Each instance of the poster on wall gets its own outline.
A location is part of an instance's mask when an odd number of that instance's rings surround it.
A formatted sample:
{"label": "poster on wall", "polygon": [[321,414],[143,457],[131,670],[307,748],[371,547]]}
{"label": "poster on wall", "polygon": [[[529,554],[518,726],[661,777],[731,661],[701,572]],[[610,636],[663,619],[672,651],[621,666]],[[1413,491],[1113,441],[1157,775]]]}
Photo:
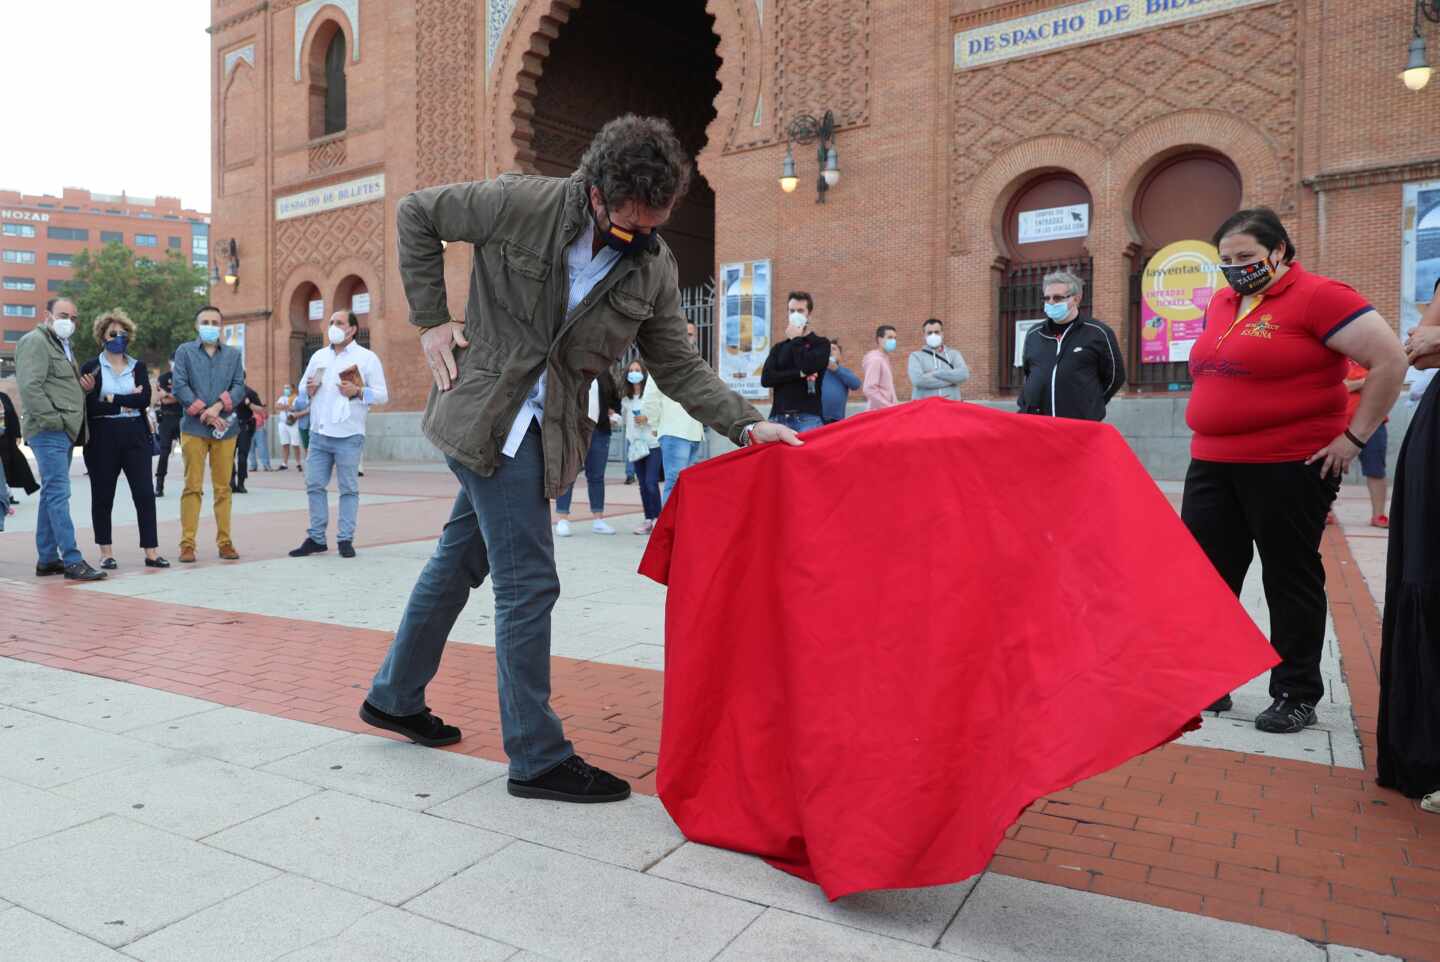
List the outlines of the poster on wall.
{"label": "poster on wall", "polygon": [[1402,266],[1400,335],[1403,341],[1418,324],[1426,306],[1433,300],[1436,282],[1440,277],[1440,180],[1404,184],[1402,216]]}
{"label": "poster on wall", "polygon": [[370,313],[370,294],[368,292],[354,294],[352,298],[350,309],[354,314],[361,315]]}
{"label": "poster on wall", "polygon": [[1078,204],[1059,207],[1018,212],[1018,244],[1038,243],[1087,236],[1089,232],[1089,204]]}
{"label": "poster on wall", "polygon": [[1045,323],[1045,318],[1019,320],[1015,321],[1015,345],[1013,366],[1017,368],[1023,367],[1023,355],[1025,342],[1031,330]]}
{"label": "poster on wall", "polygon": [[1206,241],[1186,240],[1167,245],[1152,257],[1143,270],[1141,282],[1140,335],[1140,359],[1142,363],[1171,363],[1188,361],[1191,349],[1203,330],[1206,306],[1221,283],[1218,250]]}
{"label": "poster on wall", "polygon": [[320,299],[308,301],[308,319],[312,321],[324,320],[324,301]]}
{"label": "poster on wall", "polygon": [[246,325],[242,323],[222,325],[221,334],[221,343],[226,346],[235,348],[239,350],[243,369],[245,361],[245,331]]}
{"label": "poster on wall", "polygon": [[766,260],[721,265],[720,273],[720,324],[723,340],[719,358],[719,374],[727,385],[745,398],[764,398],[768,392],[760,383],[762,369],[770,347],[771,262]]}

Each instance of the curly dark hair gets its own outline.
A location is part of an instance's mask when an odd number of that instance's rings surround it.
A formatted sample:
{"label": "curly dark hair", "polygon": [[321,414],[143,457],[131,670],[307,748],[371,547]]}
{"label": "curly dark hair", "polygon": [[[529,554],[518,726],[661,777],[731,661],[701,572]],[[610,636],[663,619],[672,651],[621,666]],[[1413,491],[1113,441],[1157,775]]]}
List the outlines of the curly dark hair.
{"label": "curly dark hair", "polygon": [[665,209],[684,196],[690,183],[693,166],[669,122],[663,118],[625,114],[606,123],[596,135],[580,161],[579,170],[588,186],[596,186],[609,209],[621,208],[632,201],[653,209]]}

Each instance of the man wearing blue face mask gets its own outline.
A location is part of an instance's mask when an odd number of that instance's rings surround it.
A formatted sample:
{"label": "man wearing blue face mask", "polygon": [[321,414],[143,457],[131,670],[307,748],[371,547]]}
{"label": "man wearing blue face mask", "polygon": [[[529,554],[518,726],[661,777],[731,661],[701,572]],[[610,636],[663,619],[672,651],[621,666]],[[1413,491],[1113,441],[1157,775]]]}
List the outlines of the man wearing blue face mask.
{"label": "man wearing blue face mask", "polygon": [[1116,336],[1109,326],[1079,312],[1083,281],[1069,272],[1059,271],[1047,274],[1042,285],[1046,323],[1031,329],[1025,340],[1022,358],[1023,383],[1018,404],[1021,413],[1104,421],[1107,403],[1126,381],[1126,370]]}
{"label": "man wearing blue face mask", "polygon": [[180,345],[173,359],[173,394],[183,408],[181,446],[186,479],[181,501],[182,531],[179,562],[196,562],[196,542],[206,461],[210,466],[219,558],[236,561],[239,557],[231,539],[231,480],[238,427],[235,407],[245,395],[243,360],[239,349],[220,344],[220,329],[223,319],[220,309],[207,304],[196,313],[197,339]]}

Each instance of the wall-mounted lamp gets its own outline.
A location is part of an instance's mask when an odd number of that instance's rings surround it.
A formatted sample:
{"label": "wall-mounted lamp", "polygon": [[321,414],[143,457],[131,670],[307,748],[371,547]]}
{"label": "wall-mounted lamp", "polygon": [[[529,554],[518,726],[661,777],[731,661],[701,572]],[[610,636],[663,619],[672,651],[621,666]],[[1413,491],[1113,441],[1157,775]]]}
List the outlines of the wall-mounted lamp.
{"label": "wall-mounted lamp", "polygon": [[1421,16],[1433,23],[1440,23],[1440,0],[1415,0],[1415,8],[1412,38],[1409,44],[1407,66],[1400,76],[1406,87],[1413,91],[1420,91],[1426,87],[1432,75],[1432,69],[1428,64],[1425,40],[1421,32]]}
{"label": "wall-mounted lamp", "polygon": [[223,278],[225,283],[234,287],[238,293],[239,266],[237,242],[232,238],[228,242],[226,251],[228,258],[227,268]]}
{"label": "wall-mounted lamp", "polygon": [[824,203],[826,192],[839,182],[838,154],[833,144],[835,133],[835,123],[832,111],[826,111],[821,121],[809,115],[799,115],[787,126],[787,147],[779,182],[783,192],[792,193],[799,184],[793,152],[794,143],[806,144],[817,143],[817,163],[819,170],[817,181],[817,203]]}

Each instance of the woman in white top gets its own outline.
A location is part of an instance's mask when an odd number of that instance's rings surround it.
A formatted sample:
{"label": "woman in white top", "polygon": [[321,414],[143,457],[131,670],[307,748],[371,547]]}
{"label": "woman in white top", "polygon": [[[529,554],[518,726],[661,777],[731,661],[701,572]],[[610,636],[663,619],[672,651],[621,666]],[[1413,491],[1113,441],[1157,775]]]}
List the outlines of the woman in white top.
{"label": "woman in white top", "polygon": [[288,462],[292,446],[299,466],[302,456],[300,429],[298,423],[299,418],[290,411],[294,400],[294,393],[291,385],[285,385],[280,396],[275,401],[275,416],[278,437],[282,448],[282,463],[277,470],[288,470]]}
{"label": "woman in white top", "polygon": [[660,442],[656,430],[643,413],[643,397],[647,374],[643,363],[637,359],[628,366],[621,407],[625,426],[626,459],[634,465],[640,488],[645,520],[633,533],[647,536],[652,530],[661,510],[660,487],[661,463]]}

